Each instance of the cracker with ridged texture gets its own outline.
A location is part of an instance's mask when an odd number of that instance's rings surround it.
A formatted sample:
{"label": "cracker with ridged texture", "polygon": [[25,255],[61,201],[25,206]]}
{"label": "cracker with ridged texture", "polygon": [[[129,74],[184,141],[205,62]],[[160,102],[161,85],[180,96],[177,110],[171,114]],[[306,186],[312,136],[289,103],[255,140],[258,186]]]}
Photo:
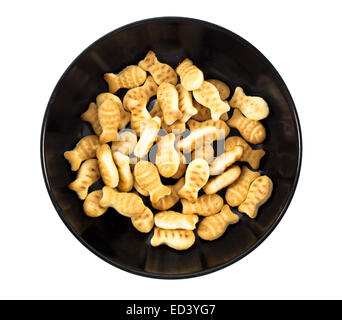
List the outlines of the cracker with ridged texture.
{"label": "cracker with ridged texture", "polygon": [[149,72],[152,76],[155,81],[158,85],[162,84],[163,82],[170,83],[174,85],[176,85],[178,79],[177,76],[176,72],[168,64],[162,63],[157,59],[156,54],[152,51],[150,50],[147,54],[144,59],[140,61],[138,65],[143,69]]}
{"label": "cracker with ridged texture", "polygon": [[215,127],[211,126],[206,126],[208,127],[199,128],[192,131],[190,133],[186,138],[179,140],[176,144],[177,149],[178,149],[187,153],[206,145],[210,144],[214,141],[217,140],[218,135],[218,131]]}
{"label": "cracker with ridged texture", "polygon": [[73,171],[77,171],[80,167],[81,163],[85,160],[87,160],[96,156],[96,149],[100,146],[98,137],[95,135],[91,135],[81,138],[73,150],[68,151],[64,152],[64,156],[66,160],[68,160],[71,166],[71,170]]}
{"label": "cracker with ridged texture", "polygon": [[172,133],[176,135],[182,134],[186,129],[186,125],[182,120],[178,120],[173,123],[174,124],[168,125],[162,120],[161,127],[168,133]]}
{"label": "cracker with ridged texture", "polygon": [[155,227],[153,236],[150,243],[154,247],[156,247],[164,244],[176,250],[185,250],[190,248],[194,244],[195,240],[195,233],[191,230],[183,230],[175,229],[177,230],[168,229],[164,229]]}
{"label": "cracker with ridged texture", "polygon": [[241,170],[239,166],[235,165],[233,166],[228,168],[226,171],[219,175],[210,179],[203,189],[206,194],[214,194],[236,181],[239,177],[241,173]]}
{"label": "cracker with ridged texture", "polygon": [[187,58],[181,62],[176,69],[177,74],[180,76],[180,80],[183,87],[188,91],[192,91],[198,89],[202,84],[204,80],[204,76],[202,71],[192,63],[194,62],[188,58]]}
{"label": "cracker with ridged texture", "polygon": [[164,211],[169,209],[173,207],[179,200],[179,198],[178,191],[184,186],[185,182],[185,178],[183,176],[176,184],[168,186],[171,188],[171,194],[162,198],[157,202],[152,202],[152,205],[155,209]]}
{"label": "cracker with ridged texture", "polygon": [[98,114],[99,122],[102,128],[102,132],[99,138],[100,144],[103,144],[109,142],[118,140],[118,130],[120,122],[120,106],[121,102],[119,97],[117,101],[109,99],[105,100],[98,108]]}
{"label": "cracker with ridged texture", "polygon": [[243,116],[239,109],[235,109],[231,118],[227,122],[229,126],[237,129],[240,133],[243,138],[248,142],[253,144],[257,144],[261,143],[265,140],[266,136],[266,131],[263,125],[258,121],[249,119]]}
{"label": "cracker with ridged texture", "polygon": [[154,216],[151,210],[147,207],[145,207],[145,210],[140,214],[134,215],[136,216],[131,217],[131,221],[133,225],[138,231],[143,233],[147,233],[151,231],[154,225]]}
{"label": "cracker with ridged texture", "polygon": [[126,155],[123,154],[119,152],[115,152],[113,155],[114,161],[117,167],[119,175],[119,183],[117,186],[118,190],[122,192],[128,192],[132,190],[134,182],[133,174],[132,174],[130,166],[130,158]]}
{"label": "cracker with ridged texture", "polygon": [[177,179],[178,179],[182,177],[186,171],[187,166],[187,162],[185,157],[182,152],[179,152],[179,156],[180,160],[179,166],[177,172],[170,178]]}
{"label": "cracker with ridged texture", "polygon": [[217,175],[221,173],[227,168],[240,159],[243,153],[243,147],[239,146],[235,146],[218,156],[210,165],[210,175]]}
{"label": "cracker with ridged texture", "polygon": [[209,144],[206,145],[194,150],[191,154],[191,159],[192,161],[199,158],[202,159],[204,159],[207,163],[211,163],[211,162],[214,158],[214,148]]}
{"label": "cracker with ridged texture", "polygon": [[243,154],[240,159],[240,161],[247,162],[248,162],[251,167],[256,171],[259,167],[261,158],[265,155],[265,151],[261,149],[255,150],[253,150],[251,146],[242,138],[238,136],[233,136],[228,138],[227,138],[225,142],[225,150],[229,150],[235,146],[240,146],[244,148]]}
{"label": "cracker with ridged texture", "polygon": [[93,130],[97,136],[100,136],[102,132],[102,129],[98,119],[98,107],[96,103],[92,102],[89,105],[88,109],[83,114],[82,112],[81,118],[82,120],[87,122],[91,124]]}
{"label": "cracker with ridged texture", "polygon": [[191,202],[186,199],[181,199],[182,207],[183,207],[182,212],[184,214],[197,214],[203,216],[207,216],[215,214],[219,212],[222,208],[224,204],[224,200],[223,199],[220,195],[216,194],[205,194],[201,196],[194,202]]}
{"label": "cracker with ridged texture", "polygon": [[176,121],[182,119],[183,115],[179,109],[178,102],[178,93],[175,86],[169,83],[163,83],[158,87],[157,94],[157,100],[163,114],[163,119],[166,124],[169,125],[173,124]]}
{"label": "cracker with ridged texture", "polygon": [[229,225],[237,223],[239,220],[239,216],[233,213],[230,209],[228,205],[224,205],[220,213],[204,218],[200,223],[198,227],[197,233],[200,238],[211,241],[216,239],[222,236],[226,230]]}
{"label": "cracker with ridged texture", "polygon": [[166,131],[168,133],[173,133],[176,135],[178,135],[182,133],[186,130],[186,126],[184,122],[182,120],[178,120],[171,124],[172,125],[167,125],[164,120],[163,117],[163,113],[159,105],[158,101],[155,101],[155,102],[152,109],[151,108],[150,115],[153,117],[157,116],[161,118],[161,125],[162,129]]}
{"label": "cracker with ridged texture", "polygon": [[90,186],[100,179],[100,173],[98,165],[98,161],[95,159],[88,159],[82,164],[77,173],[77,179],[72,182],[68,185],[69,189],[75,191],[80,199],[83,200],[87,197],[88,193],[88,190]]}
{"label": "cracker with ridged texture", "polygon": [[131,115],[131,113],[125,110],[121,101],[120,98],[111,93],[110,93],[107,92],[99,94],[96,98],[96,103],[98,107],[106,100],[110,99],[111,100],[119,106],[120,110],[120,116],[119,129],[121,130],[125,128],[130,121]]}
{"label": "cracker with ridged texture", "polygon": [[246,213],[249,217],[254,219],[257,216],[259,208],[262,205],[269,199],[272,193],[273,189],[273,182],[268,176],[264,175],[257,178],[251,183],[246,199],[237,207],[240,212]]}
{"label": "cracker with ridged texture", "polygon": [[156,95],[158,87],[151,76],[148,76],[143,86],[136,88],[128,90],[123,99],[123,105],[125,109],[131,112],[131,127],[136,133],[139,136],[144,127],[144,122],[152,118],[146,107],[148,102],[151,97]]}
{"label": "cracker with ridged texture", "polygon": [[83,209],[86,215],[93,218],[98,217],[102,215],[106,212],[108,208],[102,207],[99,204],[99,202],[102,197],[102,190],[97,190],[88,194],[83,204]]}
{"label": "cracker with ridged texture", "polygon": [[229,106],[228,102],[221,100],[219,93],[216,87],[212,84],[210,82],[204,81],[202,85],[197,89],[193,91],[193,95],[196,101],[206,107],[210,109],[211,115],[211,119],[215,121],[219,120],[222,115],[230,110],[230,106]]}
{"label": "cracker with ridged texture", "polygon": [[163,211],[157,213],[154,218],[155,225],[160,228],[167,229],[177,229],[194,230],[199,219],[197,215],[192,214],[186,215],[173,211]]}
{"label": "cracker with ridged texture", "polygon": [[217,140],[223,139],[229,135],[230,129],[228,125],[222,120],[218,120],[216,121],[212,120],[208,120],[200,122],[192,119],[191,119],[186,123],[189,127],[190,131],[201,128],[209,126],[211,126],[215,127],[218,131],[218,135]]}
{"label": "cracker with ridged texture", "polygon": [[140,158],[142,158],[146,155],[147,155],[152,146],[156,139],[161,125],[161,119],[158,117],[154,117],[154,118],[147,120],[146,125],[143,132],[142,133],[139,140],[136,145],[134,149],[134,155]]}
{"label": "cracker with ridged texture", "polygon": [[235,207],[239,205],[246,199],[250,185],[254,180],[260,176],[260,173],[258,172],[253,171],[249,170],[246,166],[243,166],[242,169],[241,174],[237,180],[231,185],[227,188],[225,195],[225,198],[227,202],[230,206]]}
{"label": "cracker with ridged texture", "polygon": [[171,194],[171,188],[166,186],[161,183],[160,176],[158,170],[156,166],[150,162],[144,160],[140,160],[134,167],[134,176],[136,180],[141,188],[148,191],[150,195],[151,202],[157,202],[163,197]]}
{"label": "cracker with ridged texture", "polygon": [[131,192],[128,193],[124,192],[119,192],[116,190],[105,185],[102,189],[103,195],[99,203],[103,207],[111,207],[115,209],[119,213],[127,217],[132,217],[138,214],[142,214],[145,209],[145,206],[141,198],[137,195]]}
{"label": "cracker with ridged texture", "polygon": [[209,168],[208,164],[205,160],[201,159],[196,159],[191,161],[187,168],[185,175],[185,182],[184,186],[180,189],[178,193],[181,198],[185,198],[191,202],[195,202],[198,197],[198,191],[207,183],[209,176]]}
{"label": "cracker with ridged texture", "polygon": [[266,118],[269,114],[269,108],[267,102],[263,98],[255,96],[247,96],[241,87],[236,87],[234,94],[229,102],[232,107],[237,108],[241,111],[243,115],[249,119],[254,120],[261,120]]}
{"label": "cracker with ridged texture", "polygon": [[151,117],[153,117],[157,116],[161,118],[162,120],[163,114],[163,113],[157,100],[156,99],[151,110],[150,109],[150,113]]}
{"label": "cracker with ridged texture", "polygon": [[102,180],[103,180],[104,184],[112,188],[114,188],[118,185],[119,181],[119,174],[116,166],[114,162],[112,153],[110,148],[107,144],[103,144],[97,149],[96,154],[98,161],[99,168]]}
{"label": "cracker with ridged texture", "polygon": [[[197,112],[198,113],[194,115],[193,114],[192,119],[198,121],[202,121],[211,120],[211,114],[210,109],[202,105],[195,100],[193,100],[193,104],[194,108],[196,108]],[[228,113],[226,112],[221,115],[220,120],[227,121],[228,119]]]}
{"label": "cracker with ridged texture", "polygon": [[225,100],[229,97],[230,93],[230,89],[228,85],[224,82],[220,80],[216,79],[208,79],[207,81],[211,83],[216,87],[219,92],[219,93],[221,100]]}
{"label": "cracker with ridged texture", "polygon": [[120,89],[120,88],[124,88],[129,89],[137,87],[141,85],[145,82],[146,78],[146,71],[138,66],[134,65],[130,65],[123,69],[119,74],[109,73],[104,74],[104,79],[108,85],[108,92],[114,93]]}
{"label": "cracker with ridged texture", "polygon": [[137,143],[137,137],[135,133],[131,131],[124,131],[119,133],[119,141],[112,142],[111,149],[113,154],[116,152],[121,152],[122,154],[129,155],[133,152],[135,147]]}
{"label": "cracker with ridged texture", "polygon": [[135,179],[134,180],[134,189],[140,194],[147,197],[148,195],[149,197],[149,192],[146,190],[142,189]]}
{"label": "cracker with ridged texture", "polygon": [[179,103],[179,109],[182,113],[183,115],[181,120],[182,122],[186,122],[193,116],[198,112],[196,108],[193,105],[191,92],[187,91],[181,84],[177,84],[176,87],[178,93]]}
{"label": "cracker with ridged texture", "polygon": [[158,140],[157,147],[158,145],[158,150],[156,154],[155,163],[161,176],[169,178],[176,174],[179,168],[180,160],[179,154],[176,150],[174,146],[175,142],[175,135],[172,133],[158,138],[157,142]]}

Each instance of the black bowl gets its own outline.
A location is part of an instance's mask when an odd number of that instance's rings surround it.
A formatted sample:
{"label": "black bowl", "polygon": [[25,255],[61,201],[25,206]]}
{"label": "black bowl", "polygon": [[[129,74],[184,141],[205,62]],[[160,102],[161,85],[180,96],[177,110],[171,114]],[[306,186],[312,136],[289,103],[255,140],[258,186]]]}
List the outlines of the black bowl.
{"label": "black bowl", "polygon": [[[62,76],[55,88],[48,104],[43,122],[41,138],[41,160],[46,185],[52,201],[60,217],[73,234],[89,249],[103,259],[113,265],[136,274],[160,278],[184,278],[206,274],[227,266],[243,257],[254,249],[266,238],[279,222],[288,207],[294,193],[300,172],[302,143],[299,122],[295,107],[287,87],[271,63],[253,46],[237,35],[217,25],[194,19],[174,17],[164,17],[135,22],[111,32],[95,42],[76,58]],[[222,237],[212,242],[197,239],[195,244],[187,251],[179,252],[164,246],[154,248],[149,245],[151,234],[147,235],[138,232],[132,226],[130,220],[110,210],[101,217],[95,219],[87,217],[82,211],[82,202],[66,187],[75,177],[63,155],[64,151],[72,149],[80,138],[92,132],[88,124],[80,120],[81,113],[85,111],[90,101],[94,101],[97,94],[108,90],[103,78],[105,72],[117,72],[127,65],[137,64],[151,48],[156,53],[158,58],[174,67],[186,57],[191,58],[199,68],[203,70],[206,78],[215,78],[225,81],[233,89],[237,86],[242,86],[248,94],[262,96],[268,101],[271,111],[269,116],[263,123],[267,131],[267,138],[263,145],[267,155],[261,161],[261,171],[270,176],[274,183],[273,194],[267,203],[260,208],[257,218],[253,220],[242,214],[240,222],[230,227]],[[124,94],[122,89],[118,95]]]}

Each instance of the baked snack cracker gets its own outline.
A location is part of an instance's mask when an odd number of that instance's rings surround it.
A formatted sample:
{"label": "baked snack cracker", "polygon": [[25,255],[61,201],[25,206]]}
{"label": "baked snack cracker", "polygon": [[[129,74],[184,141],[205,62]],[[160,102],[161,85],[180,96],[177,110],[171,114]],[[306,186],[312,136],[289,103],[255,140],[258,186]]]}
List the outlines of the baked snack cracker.
{"label": "baked snack cracker", "polygon": [[144,59],[140,61],[138,65],[143,69],[149,72],[152,76],[155,81],[158,85],[162,84],[164,82],[176,85],[177,81],[177,75],[175,71],[167,64],[159,62],[154,52],[150,50],[147,54]]}
{"label": "baked snack cracker", "polygon": [[178,179],[183,176],[186,170],[187,166],[187,162],[185,157],[182,152],[179,151],[179,157],[180,161],[179,166],[177,172],[170,178],[177,179]]}
{"label": "baked snack cracker", "polygon": [[178,93],[175,86],[169,83],[164,82],[158,87],[157,94],[157,100],[160,107],[163,113],[163,119],[166,124],[169,125],[173,124],[176,120],[182,119],[183,115],[178,106]]}
{"label": "baked snack cracker", "polygon": [[192,161],[199,158],[202,159],[203,159],[208,163],[210,163],[214,158],[214,151],[213,147],[209,144],[206,145],[194,150],[191,154],[191,159]]}
{"label": "baked snack cracker", "polygon": [[126,155],[123,154],[119,152],[114,152],[113,155],[114,161],[118,170],[119,176],[119,182],[117,186],[118,190],[122,192],[128,192],[132,190],[134,182],[133,175],[131,171],[130,164],[130,158]]}
{"label": "baked snack cracker", "polygon": [[188,166],[185,175],[185,182],[184,186],[180,189],[178,193],[181,198],[185,198],[191,202],[195,202],[198,197],[198,191],[207,183],[209,176],[209,168],[208,164],[205,160],[201,159],[194,159]]}
{"label": "baked snack cracker", "polygon": [[239,216],[233,213],[230,209],[228,205],[224,205],[220,213],[204,218],[201,222],[198,227],[197,233],[199,237],[205,240],[214,240],[218,238],[223,235],[229,225],[237,223],[239,220]]}
{"label": "baked snack cracker", "polygon": [[160,246],[160,245],[164,244],[174,249],[179,250],[185,250],[189,248],[194,244],[195,240],[195,233],[191,230],[182,230],[162,229],[155,226],[153,236],[150,243],[154,247]]}
{"label": "baked snack cracker", "polygon": [[266,118],[269,114],[269,108],[267,103],[264,99],[260,97],[250,96],[246,96],[242,88],[238,86],[235,90],[234,94],[229,102],[232,107],[237,108],[243,113],[246,118],[253,120],[261,120]]}
{"label": "baked snack cracker", "polygon": [[226,191],[225,198],[227,202],[230,206],[235,207],[239,205],[246,199],[247,195],[250,185],[254,180],[260,176],[260,173],[258,172],[253,171],[249,170],[246,166],[243,166],[241,171],[241,175],[239,177],[233,184],[228,187]]}
{"label": "baked snack cracker", "polygon": [[192,214],[186,215],[173,211],[163,211],[158,213],[157,213],[154,218],[155,225],[160,228],[167,229],[177,229],[194,230],[199,219],[197,215]]}
{"label": "baked snack cracker", "polygon": [[163,176],[167,178],[171,177],[177,173],[179,167],[180,161],[179,153],[176,150],[174,146],[175,140],[175,134],[171,133],[165,136],[158,137],[158,150],[156,154],[155,163],[161,176]]}
{"label": "baked snack cracker", "polygon": [[222,208],[224,204],[224,200],[223,199],[220,195],[216,194],[205,194],[201,196],[193,203],[185,199],[181,199],[182,207],[183,205],[182,213],[185,214],[197,214],[203,216],[207,216],[215,214],[219,212]]}
{"label": "baked snack cracker", "polygon": [[164,130],[168,133],[172,133],[176,135],[182,134],[186,129],[186,125],[185,124],[182,120],[178,120],[173,123],[174,124],[168,125],[162,120],[161,126],[163,130]]}
{"label": "baked snack cracker", "polygon": [[223,153],[219,156],[211,163],[209,167],[210,169],[210,175],[217,175],[221,173],[228,167],[240,159],[243,153],[243,148],[240,146],[235,146]]}
{"label": "baked snack cracker", "polygon": [[96,154],[98,160],[98,164],[101,176],[104,183],[106,185],[112,188],[114,188],[118,185],[119,181],[119,174],[116,166],[113,159],[112,153],[110,148],[108,144],[103,144],[97,149]]}
{"label": "baked snack cracker", "polygon": [[197,67],[196,67],[190,59],[186,58],[182,63],[180,63],[176,69],[177,74],[180,76],[180,80],[183,87],[188,91],[192,91],[198,89],[202,84],[204,80],[204,76],[202,71]]}
{"label": "baked snack cracker", "polygon": [[80,199],[83,200],[87,197],[88,193],[88,190],[90,186],[100,179],[100,174],[98,166],[98,161],[95,159],[87,159],[81,166],[77,173],[77,179],[72,182],[68,185],[69,189],[75,191]]}
{"label": "baked snack cracker", "polygon": [[149,192],[146,190],[142,189],[135,179],[134,180],[134,189],[140,194],[144,196],[149,196]]}
{"label": "baked snack cracker", "polygon": [[119,128],[120,130],[124,129],[130,120],[131,116],[130,112],[127,112],[123,107],[123,105],[120,99],[121,98],[119,98],[113,94],[108,92],[107,92],[99,94],[96,98],[96,103],[98,107],[106,100],[110,99],[111,100],[119,106],[120,110],[120,117]]}
{"label": "baked snack cracker", "polygon": [[222,120],[218,120],[216,121],[212,120],[208,120],[200,122],[192,119],[191,119],[186,123],[189,127],[190,131],[201,128],[211,126],[215,127],[217,130],[218,140],[222,139],[228,136],[230,131],[230,129],[226,123]]}
{"label": "baked snack cracker", "polygon": [[64,156],[66,160],[68,160],[71,166],[71,170],[73,171],[77,171],[80,167],[82,161],[92,158],[96,157],[96,149],[100,146],[98,137],[95,135],[90,135],[80,139],[73,150],[68,151],[64,152]]}
{"label": "baked snack cracker", "polygon": [[102,130],[102,132],[99,138],[100,144],[103,144],[109,142],[118,140],[118,130],[120,122],[120,106],[121,102],[119,98],[116,98],[119,100],[115,101],[110,99],[105,100],[98,108],[98,117]]}
{"label": "baked snack cracker", "polygon": [[192,131],[190,133],[186,138],[180,140],[176,143],[176,147],[180,150],[186,152],[186,153],[206,145],[211,143],[216,140],[218,135],[218,130],[214,127],[210,126],[206,126],[208,127],[199,128]]}
{"label": "baked snack cracker", "polygon": [[232,118],[227,121],[229,126],[237,129],[240,133],[244,139],[253,144],[261,143],[265,140],[266,136],[266,131],[264,127],[260,122],[255,120],[251,120],[243,116],[239,110],[235,108]]}
{"label": "baked snack cracker", "polygon": [[138,214],[142,214],[145,209],[145,206],[141,198],[137,195],[131,192],[129,193],[124,192],[120,192],[105,185],[102,190],[103,195],[99,203],[101,207],[111,207],[115,209],[119,213],[127,217],[132,217]]}
{"label": "baked snack cracker", "polygon": [[185,182],[185,178],[184,177],[180,179],[179,179],[177,183],[174,185],[170,185],[171,190],[171,194],[163,197],[156,202],[152,202],[152,205],[155,209],[163,211],[167,210],[171,208],[179,201],[179,197],[178,193],[180,189],[184,186]]}
{"label": "baked snack cracker", "polygon": [[177,84],[176,87],[178,94],[179,101],[178,106],[179,104],[179,109],[182,113],[183,115],[181,119],[182,122],[186,122],[194,115],[198,113],[197,109],[193,107],[192,96],[191,92],[187,91],[181,84]]}
{"label": "baked snack cracker", "polygon": [[93,218],[98,217],[102,215],[106,212],[108,208],[99,206],[99,202],[102,197],[102,190],[97,190],[88,194],[84,202],[83,203],[83,208],[86,215]]}
{"label": "baked snack cracker", "polygon": [[146,155],[147,155],[150,149],[155,141],[159,131],[161,123],[161,119],[158,117],[154,117],[154,118],[147,120],[146,123],[145,127],[138,142],[137,143],[134,149],[134,153],[137,157],[142,158]]}
{"label": "baked snack cracker", "polygon": [[[200,121],[211,120],[211,113],[210,109],[202,105],[195,100],[193,100],[193,105],[196,110],[197,110],[197,114],[193,115],[192,118],[194,120]],[[227,119],[228,121],[228,113],[226,112],[221,115],[220,120],[226,121]]]}
{"label": "baked snack cracker", "polygon": [[136,216],[131,217],[131,221],[133,225],[138,231],[143,233],[147,233],[151,231],[154,225],[154,216],[151,210],[147,207],[145,207],[145,210],[140,214],[134,215]]}
{"label": "baked snack cracker", "polygon": [[221,100],[225,100],[229,97],[230,93],[230,89],[228,85],[222,81],[215,79],[208,79],[207,81],[211,83],[216,87],[219,92],[219,93]]}
{"label": "baked snack cracker", "polygon": [[156,166],[150,162],[144,160],[140,160],[135,166],[134,171],[134,176],[136,180],[141,188],[148,191],[150,195],[151,202],[156,202],[163,197],[171,194],[171,188],[163,185],[161,182],[158,170]]}
{"label": "baked snack cracker", "polygon": [[166,131],[168,133],[173,133],[176,135],[183,133],[185,131],[186,127],[185,123],[181,120],[178,120],[171,124],[172,125],[167,125],[164,120],[163,117],[163,113],[161,109],[160,108],[158,101],[155,101],[155,102],[152,109],[151,108],[150,114],[152,117],[157,116],[161,118],[161,125],[162,129]]}
{"label": "baked snack cracker", "polygon": [[143,84],[146,79],[146,73],[143,69],[138,66],[134,65],[130,65],[125,68],[118,74],[108,73],[104,74],[104,78],[107,83],[109,88],[109,92],[114,93],[121,88],[126,88],[128,89],[137,87]]}
{"label": "baked snack cracker", "polygon": [[203,81],[202,85],[197,89],[193,91],[193,95],[197,102],[210,109],[211,113],[211,119],[215,121],[219,120],[222,115],[226,112],[230,110],[230,106],[229,106],[228,102],[221,100],[219,93],[217,89],[214,85],[207,81]]}
{"label": "baked snack cracker", "polygon": [[116,141],[112,142],[111,149],[113,154],[116,152],[121,152],[122,154],[129,155],[133,152],[135,147],[137,143],[137,137],[135,133],[131,131],[123,131],[119,133],[119,141]]}
{"label": "baked snack cracker", "polygon": [[265,176],[261,176],[254,180],[250,186],[246,199],[239,205],[238,209],[239,211],[247,214],[251,218],[255,218],[257,215],[259,207],[263,204],[268,200],[272,193],[273,187],[273,182],[268,176],[264,175]]}
{"label": "baked snack cracker", "polygon": [[265,155],[265,151],[261,149],[255,150],[254,151],[247,142],[242,138],[238,136],[233,136],[228,138],[227,138],[225,142],[225,150],[229,150],[235,146],[239,146],[243,147],[244,150],[242,155],[240,159],[240,161],[248,162],[251,167],[256,171],[259,167],[261,158]]}
{"label": "baked snack cracker", "polygon": [[213,194],[233,183],[233,182],[237,180],[241,173],[241,170],[239,166],[235,165],[233,166],[228,168],[225,172],[220,175],[210,179],[203,189],[206,194]]}
{"label": "baked snack cracker", "polygon": [[125,109],[131,111],[131,127],[136,133],[139,137],[144,125],[144,121],[152,118],[146,107],[149,100],[152,96],[156,95],[158,87],[151,76],[148,76],[143,86],[136,88],[128,90],[124,97],[123,101],[123,105]]}
{"label": "baked snack cracker", "polygon": [[81,118],[82,120],[87,122],[91,124],[93,130],[97,136],[100,136],[101,132],[102,134],[102,129],[98,119],[98,107],[96,103],[92,102],[91,102],[86,112],[82,113]]}

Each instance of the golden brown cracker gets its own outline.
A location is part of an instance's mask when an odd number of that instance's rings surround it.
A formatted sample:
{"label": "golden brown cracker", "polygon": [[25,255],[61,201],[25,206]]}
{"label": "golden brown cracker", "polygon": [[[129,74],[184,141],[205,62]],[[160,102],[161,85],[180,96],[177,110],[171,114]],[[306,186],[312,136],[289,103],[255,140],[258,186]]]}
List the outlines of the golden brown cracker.
{"label": "golden brown cracker", "polygon": [[237,223],[239,220],[239,216],[233,213],[230,209],[228,205],[224,205],[220,213],[204,218],[201,222],[198,227],[197,233],[200,238],[211,241],[221,237],[226,230],[229,225]]}
{"label": "golden brown cracker", "polygon": [[264,175],[257,178],[251,183],[246,199],[239,205],[238,209],[239,211],[247,214],[250,218],[254,218],[257,216],[259,207],[265,203],[270,197],[272,193],[273,187],[273,182],[268,176]]}
{"label": "golden brown cracker", "polygon": [[186,199],[181,199],[181,201],[183,208],[182,213],[185,214],[197,214],[203,216],[207,216],[215,214],[219,212],[222,208],[224,204],[224,201],[222,197],[217,194],[205,194],[201,196],[194,202],[191,202]]}
{"label": "golden brown cracker", "polygon": [[87,197],[88,193],[88,190],[90,186],[100,179],[100,173],[98,165],[98,161],[95,159],[87,159],[81,166],[77,173],[77,179],[72,182],[68,185],[69,189],[75,191],[80,199],[83,200]]}
{"label": "golden brown cracker", "polygon": [[154,247],[164,244],[174,249],[179,250],[185,250],[190,248],[194,244],[195,240],[195,233],[191,230],[182,230],[162,229],[155,226],[153,236],[150,243]]}
{"label": "golden brown cracker", "polygon": [[242,169],[241,174],[237,180],[231,185],[227,188],[225,196],[225,198],[227,202],[230,206],[235,207],[239,205],[246,199],[247,195],[250,185],[254,180],[260,176],[260,173],[258,172],[253,171],[249,170],[246,166],[243,166]]}

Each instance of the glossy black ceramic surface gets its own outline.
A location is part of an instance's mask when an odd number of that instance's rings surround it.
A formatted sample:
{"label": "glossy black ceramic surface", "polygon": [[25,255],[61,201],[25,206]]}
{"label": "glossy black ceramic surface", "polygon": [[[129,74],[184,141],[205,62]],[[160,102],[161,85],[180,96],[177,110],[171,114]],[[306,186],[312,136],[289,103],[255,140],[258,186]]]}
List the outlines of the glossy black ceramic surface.
{"label": "glossy black ceramic surface", "polygon": [[[301,138],[299,122],[294,104],[284,82],[269,61],[253,46],[235,34],[219,26],[202,21],[187,18],[165,17],[141,21],[127,25],[106,35],[91,45],[72,62],[55,87],[47,107],[43,123],[41,139],[41,156],[44,178],[52,201],[60,217],[73,234],[90,250],[106,261],[120,268],[140,275],[163,278],[182,278],[206,274],[232,264],[250,252],[264,240],[274,228],[284,214],[291,200],[297,184],[301,162]],[[262,146],[267,153],[261,162],[261,172],[266,173],[274,182],[273,194],[267,203],[260,208],[257,218],[253,220],[241,213],[239,223],[230,227],[222,237],[212,242],[205,241],[197,238],[196,243],[187,251],[179,252],[164,246],[153,248],[148,244],[152,234],[143,234],[135,230],[129,219],[118,214],[111,208],[103,216],[95,219],[87,217],[82,211],[82,201],[66,187],[76,176],[63,156],[64,151],[72,149],[81,137],[92,133],[90,126],[79,119],[81,114],[87,109],[89,102],[94,101],[98,94],[108,89],[102,77],[105,72],[118,72],[127,65],[137,64],[151,48],[160,60],[174,67],[186,57],[191,58],[198,67],[203,70],[206,78],[215,78],[225,81],[233,89],[237,86],[243,87],[247,94],[261,96],[269,103],[271,112],[268,118],[262,121],[267,131],[267,138]],[[97,183],[90,191],[102,187]],[[122,97],[125,91],[121,89],[117,94]],[[233,135],[238,133],[232,129]]]}

